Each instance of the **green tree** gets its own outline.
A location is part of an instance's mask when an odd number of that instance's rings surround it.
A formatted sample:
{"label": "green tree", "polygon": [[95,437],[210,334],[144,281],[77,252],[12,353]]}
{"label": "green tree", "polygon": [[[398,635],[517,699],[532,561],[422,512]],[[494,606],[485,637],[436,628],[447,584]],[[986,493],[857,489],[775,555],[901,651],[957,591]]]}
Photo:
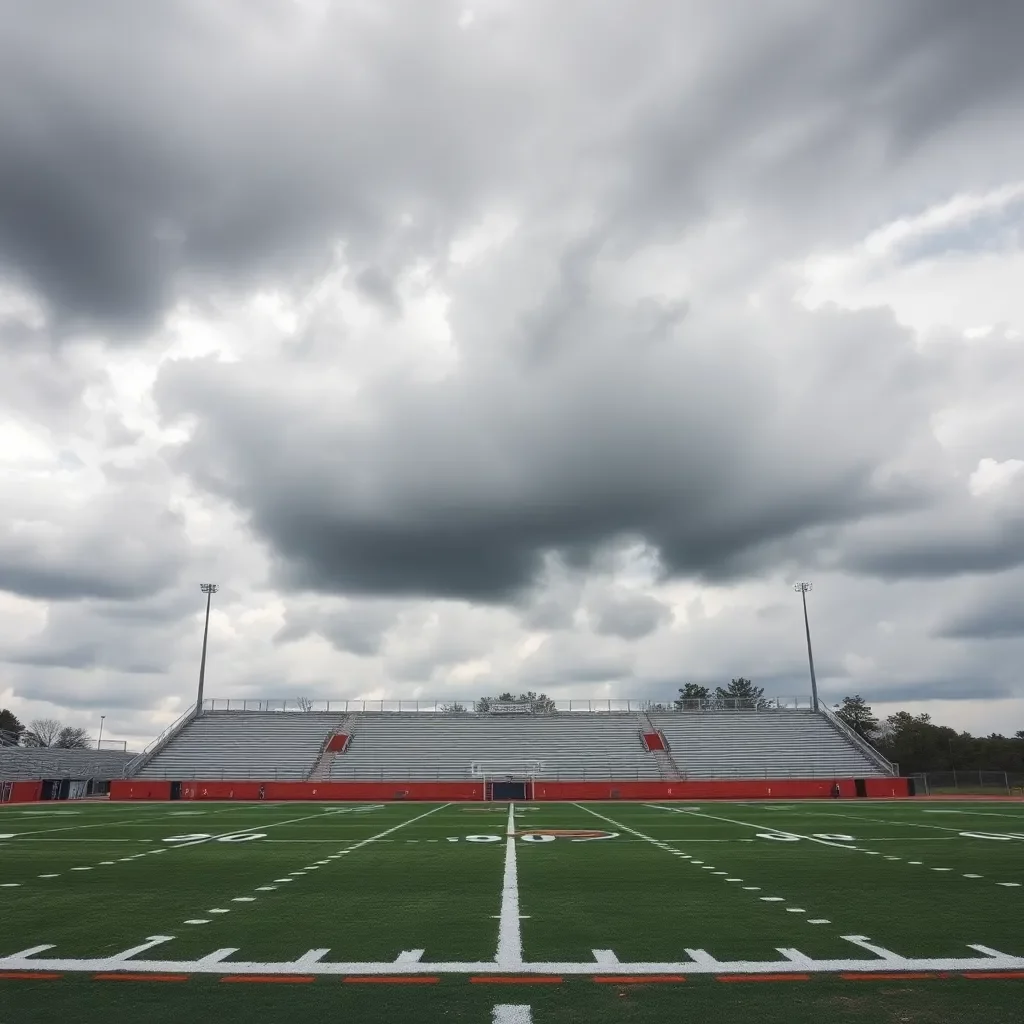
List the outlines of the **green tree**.
{"label": "green tree", "polygon": [[872,735],[878,731],[879,723],[878,719],[874,717],[872,710],[863,697],[858,694],[851,697],[844,697],[841,703],[836,710],[836,716],[859,735],[866,739],[870,739]]}
{"label": "green tree", "polygon": [[93,745],[85,729],[66,726],[61,729],[52,745],[57,748],[72,749],[88,749]]}
{"label": "green tree", "polygon": [[743,677],[732,679],[727,687],[717,687],[715,693],[715,701],[719,706],[730,709],[751,710],[766,708],[770,707],[772,703],[764,698],[764,689],[755,686],[750,679]]}
{"label": "green tree", "polygon": [[700,706],[697,702],[709,703],[712,699],[710,688],[691,682],[678,689],[679,695],[673,703],[676,708],[681,710],[688,708],[695,709]]}
{"label": "green tree", "polygon": [[467,711],[464,705],[458,702],[453,702],[451,703],[440,704],[439,710],[443,713],[463,713]]}
{"label": "green tree", "polygon": [[552,712],[556,709],[555,701],[543,693],[538,694],[532,690],[519,696],[518,701],[530,703],[533,711],[536,713],[547,713]]}
{"label": "green tree", "polygon": [[25,727],[15,715],[9,710],[5,708],[0,710],[0,733],[4,733],[13,738],[12,742],[17,743],[19,738],[24,731]]}

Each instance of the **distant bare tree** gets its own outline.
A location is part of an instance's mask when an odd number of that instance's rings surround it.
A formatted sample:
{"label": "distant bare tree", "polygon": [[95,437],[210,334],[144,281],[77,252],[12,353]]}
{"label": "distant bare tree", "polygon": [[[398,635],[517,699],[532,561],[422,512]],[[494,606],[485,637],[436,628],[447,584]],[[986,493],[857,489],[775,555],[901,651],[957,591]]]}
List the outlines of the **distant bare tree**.
{"label": "distant bare tree", "polygon": [[302,712],[311,712],[314,701],[306,697],[298,697],[296,702]]}
{"label": "distant bare tree", "polygon": [[31,721],[28,730],[22,739],[26,746],[37,747],[50,747],[54,745],[62,729],[61,724],[57,719],[39,719]]}
{"label": "distant bare tree", "polygon": [[443,713],[462,713],[466,712],[466,707],[462,704],[457,702],[440,704],[439,710]]}

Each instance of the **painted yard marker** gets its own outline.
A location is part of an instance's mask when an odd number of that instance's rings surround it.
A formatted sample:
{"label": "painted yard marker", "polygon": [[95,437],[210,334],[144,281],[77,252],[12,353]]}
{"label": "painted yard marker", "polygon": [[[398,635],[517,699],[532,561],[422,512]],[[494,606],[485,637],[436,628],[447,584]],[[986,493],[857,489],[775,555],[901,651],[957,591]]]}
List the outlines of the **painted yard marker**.
{"label": "painted yard marker", "polygon": [[232,899],[232,902],[252,902],[256,901],[257,897],[251,897],[246,896],[242,897],[237,897]]}
{"label": "painted yard marker", "polygon": [[207,911],[207,913],[214,914],[225,914],[230,912],[230,908],[212,908]]}
{"label": "painted yard marker", "polygon": [[527,1004],[496,1004],[492,1010],[492,1024],[532,1024],[532,1013],[531,1006]]}
{"label": "painted yard marker", "polygon": [[210,923],[209,919],[188,919],[183,922],[188,925],[200,925]]}

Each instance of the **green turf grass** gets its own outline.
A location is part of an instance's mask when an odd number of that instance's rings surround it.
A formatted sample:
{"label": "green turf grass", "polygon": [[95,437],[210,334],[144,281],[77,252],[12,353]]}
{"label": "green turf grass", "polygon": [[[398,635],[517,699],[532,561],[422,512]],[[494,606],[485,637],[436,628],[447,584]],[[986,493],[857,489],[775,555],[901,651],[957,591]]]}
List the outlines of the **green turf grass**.
{"label": "green turf grass", "polygon": [[[466,974],[440,974],[437,984],[361,984],[318,972],[317,963],[384,961],[422,949],[422,963],[494,961],[506,863],[507,805],[356,805],[297,803],[61,804],[53,814],[46,805],[0,807],[0,862],[0,958],[37,945],[54,945],[34,958],[106,958],[161,936],[168,937],[133,959],[177,961],[187,981],[94,981],[95,969],[65,968],[54,980],[0,979],[0,1021],[102,1020],[126,1009],[152,1019],[294,1020],[304,1013],[330,1013],[333,1020],[488,1020],[495,1003],[530,1004],[534,1021],[661,1021],[673,1019],[796,1021],[1019,1021],[1024,980],[950,977],[853,981],[812,968],[807,981],[735,983],[683,968],[685,982],[616,985],[566,973],[554,984],[473,983]],[[972,943],[1024,958],[1024,805],[1017,803],[820,801],[798,803],[528,804],[516,807],[516,831],[569,829],[617,832],[611,839],[514,839],[523,959],[596,965],[594,950],[608,950],[627,966],[587,969],[614,976],[634,961],[690,963],[693,949],[722,961],[779,961],[785,948],[812,958],[877,962],[878,955],[843,936],[857,936],[904,957],[982,957]],[[220,980],[238,962],[292,961],[315,950],[307,967],[313,983],[233,983]],[[219,950],[218,974],[193,973],[194,962]]]}

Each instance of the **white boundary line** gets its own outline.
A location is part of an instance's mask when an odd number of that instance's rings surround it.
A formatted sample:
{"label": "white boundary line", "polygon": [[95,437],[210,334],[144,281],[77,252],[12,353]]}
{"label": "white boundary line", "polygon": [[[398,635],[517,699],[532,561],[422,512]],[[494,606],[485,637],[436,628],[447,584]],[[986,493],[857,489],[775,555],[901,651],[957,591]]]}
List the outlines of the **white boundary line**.
{"label": "white boundary line", "polygon": [[[874,944],[866,936],[841,936],[861,949],[876,955],[870,958],[817,960],[792,949],[779,950],[783,958],[775,961],[719,961],[702,949],[686,950],[690,960],[666,962],[626,962],[618,960],[611,951],[601,951],[601,959],[590,962],[524,962],[515,966],[516,973],[552,975],[742,974],[933,971],[1024,970],[1024,958],[1003,953],[980,944],[968,945],[982,956],[912,959],[901,956]],[[358,962],[322,962],[321,958],[330,950],[314,949],[291,961],[273,962],[225,961],[213,954],[194,960],[138,960],[130,958],[143,950],[174,938],[170,936],[150,936],[146,944],[113,956],[93,959],[35,959],[35,954],[54,948],[51,944],[35,946],[0,959],[0,969],[29,971],[173,973],[286,975],[290,974],[351,975],[508,974],[508,968],[493,961],[467,962],[428,962],[399,955],[394,961]]]}

